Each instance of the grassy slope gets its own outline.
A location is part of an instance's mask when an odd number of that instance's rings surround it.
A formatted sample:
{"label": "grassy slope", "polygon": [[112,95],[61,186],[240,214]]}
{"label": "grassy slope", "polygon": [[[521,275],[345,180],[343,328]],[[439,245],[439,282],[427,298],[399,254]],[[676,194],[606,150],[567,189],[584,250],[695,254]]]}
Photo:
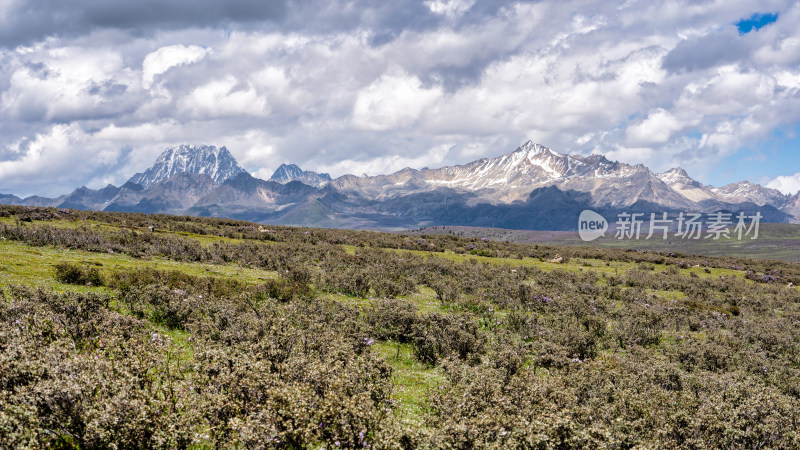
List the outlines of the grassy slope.
{"label": "grassy slope", "polygon": [[125,255],[97,253],[75,250],[46,247],[32,247],[23,243],[0,240],[0,253],[3,257],[0,261],[0,287],[12,284],[27,284],[60,290],[89,291],[106,291],[101,287],[90,287],[69,285],[57,282],[54,278],[54,266],[61,262],[73,262],[97,267],[102,275],[107,275],[114,271],[121,271],[138,267],[149,267],[160,270],[177,270],[193,276],[209,276],[238,278],[249,283],[257,283],[264,280],[276,277],[276,273],[257,269],[244,268],[234,265],[224,265],[178,262],[165,259],[156,259],[142,260]]}
{"label": "grassy slope", "polygon": [[[145,266],[163,270],[177,270],[193,276],[238,278],[249,283],[255,283],[278,276],[273,272],[236,266],[179,262],[157,258],[143,260],[124,255],[97,253],[50,247],[35,247],[2,239],[0,243],[0,288],[15,284],[40,286],[61,291],[66,290],[102,292],[112,292],[106,288],[68,285],[58,282],[54,276],[54,265],[60,262],[76,262],[97,267],[104,276],[116,271]],[[381,341],[372,348],[391,364],[394,370],[395,396],[401,420],[421,425],[421,417],[426,407],[426,393],[440,384],[443,379],[438,368],[424,365],[415,359],[411,345]],[[566,263],[555,263],[533,258],[513,259],[485,257],[476,255],[403,250],[393,250],[462,262],[469,259],[492,264],[506,264],[514,266],[532,266],[546,271],[563,270],[576,272],[593,271],[601,275],[620,275],[639,266],[633,263],[574,258]],[[448,310],[437,299],[433,290],[419,285],[416,293],[404,298],[414,301],[421,311]],[[721,276],[743,278],[742,272],[728,269],[691,267],[679,270],[682,275],[715,278]],[[233,242],[228,238],[182,232],[173,234],[208,245],[217,242]],[[48,220],[37,223],[60,227],[86,226],[104,228],[115,228],[111,225],[98,223],[78,223],[68,220]],[[181,332],[153,326],[160,332],[169,334],[175,344],[188,353],[188,347]],[[372,300],[348,297],[340,294],[329,294],[327,297],[350,304],[368,306]],[[683,293],[666,291],[649,291],[650,296],[664,300],[675,300],[683,297]],[[794,229],[771,229],[771,239],[777,239],[780,234],[791,241]],[[666,265],[655,264],[653,270],[659,272],[667,270]],[[350,254],[356,250],[352,247],[343,246]],[[507,312],[500,310],[497,317],[502,316]],[[10,223],[7,218],[0,221]]]}

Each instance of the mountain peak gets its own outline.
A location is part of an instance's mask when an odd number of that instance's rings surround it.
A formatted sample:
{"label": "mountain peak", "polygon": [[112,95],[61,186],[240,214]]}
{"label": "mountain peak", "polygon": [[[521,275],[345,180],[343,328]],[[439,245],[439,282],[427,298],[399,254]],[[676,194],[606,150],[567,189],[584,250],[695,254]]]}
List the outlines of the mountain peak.
{"label": "mountain peak", "polygon": [[702,184],[691,178],[687,172],[682,168],[676,167],[655,175],[669,186],[681,185],[690,186],[701,188]]}
{"label": "mountain peak", "polygon": [[669,176],[674,176],[689,177],[688,173],[682,168],[680,167],[675,167],[659,174],[657,175],[662,176],[660,175]]}
{"label": "mountain peak", "polygon": [[281,164],[276,170],[270,178],[271,181],[276,181],[280,183],[285,183],[295,179],[299,177],[303,174],[303,170],[298,166],[294,164]]}
{"label": "mountain peak", "polygon": [[297,181],[310,186],[319,187],[323,186],[332,180],[329,174],[325,173],[318,173],[311,171],[305,171],[295,164],[281,164],[272,175],[269,180],[283,184],[293,181]]}
{"label": "mountain peak", "polygon": [[157,159],[154,165],[143,173],[137,173],[128,181],[146,187],[167,179],[178,173],[205,174],[212,178],[216,184],[220,184],[245,170],[239,166],[236,160],[226,147],[219,147],[204,145],[197,146],[193,145],[169,146]]}
{"label": "mountain peak", "polygon": [[558,153],[549,148],[536,143],[533,143],[530,139],[528,141],[516,149],[515,152],[521,152],[526,153],[529,155],[534,155],[549,154],[561,156],[562,155]]}

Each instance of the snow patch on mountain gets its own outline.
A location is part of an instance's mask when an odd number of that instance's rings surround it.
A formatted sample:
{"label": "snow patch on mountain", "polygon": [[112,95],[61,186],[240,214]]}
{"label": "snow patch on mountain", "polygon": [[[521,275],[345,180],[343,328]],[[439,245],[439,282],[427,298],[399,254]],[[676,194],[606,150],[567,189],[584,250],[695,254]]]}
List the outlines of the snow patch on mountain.
{"label": "snow patch on mountain", "polygon": [[142,173],[135,174],[129,181],[146,187],[167,179],[178,173],[207,174],[215,183],[220,184],[231,178],[246,171],[240,167],[227,148],[204,145],[199,146],[191,145],[169,146],[158,158],[153,166]]}
{"label": "snow patch on mountain", "polygon": [[679,167],[657,174],[658,178],[660,179],[676,192],[688,199],[694,202],[699,202],[707,200],[719,200],[710,186],[706,186],[691,178],[685,170]]}
{"label": "snow patch on mountain", "polygon": [[775,189],[770,188],[747,181],[735,182],[722,187],[713,189],[713,191],[721,201],[733,203],[738,203],[750,201],[760,206],[768,204],[779,207],[784,205],[788,200],[790,196],[786,195]]}
{"label": "snow patch on mountain", "polygon": [[[495,190],[485,199],[508,203],[523,199],[534,189],[546,186],[570,187],[580,185],[582,191],[591,191],[620,179],[627,179],[649,171],[642,165],[633,166],[610,161],[601,155],[584,156],[558,153],[547,147],[528,141],[513,152],[494,158],[482,159],[468,164],[423,171],[426,183],[435,186],[443,186],[473,191],[483,189]],[[591,186],[584,181],[590,178],[598,181]]]}

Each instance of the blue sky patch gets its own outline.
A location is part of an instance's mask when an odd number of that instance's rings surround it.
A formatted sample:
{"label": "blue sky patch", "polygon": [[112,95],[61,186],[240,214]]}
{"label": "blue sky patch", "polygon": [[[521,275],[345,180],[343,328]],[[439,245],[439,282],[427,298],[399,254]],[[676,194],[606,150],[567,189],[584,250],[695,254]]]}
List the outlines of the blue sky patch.
{"label": "blue sky patch", "polygon": [[760,13],[756,13],[747,19],[743,19],[736,23],[736,25],[739,31],[740,35],[756,30],[756,31],[767,25],[776,21],[779,15],[778,13],[768,13],[764,14]]}
{"label": "blue sky patch", "polygon": [[699,181],[719,187],[729,183],[744,180],[765,184],[778,175],[789,176],[797,172],[800,167],[800,123],[789,126],[782,127],[776,130],[769,136],[750,146],[744,146],[735,153],[722,160],[713,170],[706,174],[694,174],[688,169],[690,176],[696,175]]}

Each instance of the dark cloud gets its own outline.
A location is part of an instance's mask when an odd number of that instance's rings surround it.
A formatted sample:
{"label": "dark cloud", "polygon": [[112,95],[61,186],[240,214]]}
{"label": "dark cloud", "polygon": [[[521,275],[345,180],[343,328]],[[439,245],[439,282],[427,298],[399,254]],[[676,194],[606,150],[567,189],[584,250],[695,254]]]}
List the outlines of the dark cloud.
{"label": "dark cloud", "polygon": [[437,65],[430,69],[421,79],[424,88],[430,88],[436,86],[442,86],[446,91],[451,93],[470,85],[477,83],[488,65],[500,58],[499,57],[483,58],[478,58],[463,65]]}
{"label": "dark cloud", "polygon": [[[23,157],[25,153],[28,149],[28,141],[22,140],[14,149],[7,145],[3,146],[0,146],[0,161],[12,161],[17,160]],[[1,195],[4,192],[0,191],[0,192]]]}
{"label": "dark cloud", "polygon": [[249,22],[281,19],[286,15],[287,0],[139,0],[135,1],[117,0],[17,0],[8,7],[4,19],[0,19],[0,45],[13,46],[32,43],[51,36],[66,37],[87,34],[97,29],[114,28],[141,32],[157,29],[212,26],[229,22]]}
{"label": "dark cloud", "polygon": [[490,17],[496,17],[507,12],[516,5],[534,4],[543,3],[543,0],[501,0],[485,1],[477,0],[472,3],[468,9],[464,10],[460,17],[460,21],[466,24],[477,23],[485,20]]}
{"label": "dark cloud", "polygon": [[672,73],[687,72],[706,69],[720,65],[737,61],[746,57],[750,51],[744,40],[736,32],[732,27],[721,32],[711,34],[697,38],[688,39],[680,43],[666,55],[661,66]]}
{"label": "dark cloud", "polygon": [[373,33],[372,45],[378,46],[390,42],[406,30],[416,31],[436,28],[441,22],[441,18],[430,11],[423,1],[350,0],[294,0],[288,6],[286,17],[281,25],[282,29],[307,32],[312,34],[362,30]]}
{"label": "dark cloud", "polygon": [[103,83],[93,83],[86,91],[91,95],[95,95],[107,98],[115,98],[125,93],[128,88],[126,85],[114,82],[109,80]]}
{"label": "dark cloud", "polygon": [[117,29],[129,31],[137,35],[155,30],[164,31],[184,28],[218,26],[222,25],[247,28],[260,23],[276,23],[284,30],[300,30],[321,33],[360,29],[375,31],[374,45],[385,44],[405,30],[422,30],[434,28],[447,19],[457,26],[478,23],[499,14],[510,6],[530,2],[517,0],[477,1],[456,19],[433,13],[424,1],[347,0],[120,0],[11,0],[0,20],[0,45],[11,47],[30,44],[49,37],[65,38],[88,34],[99,29]]}
{"label": "dark cloud", "polygon": [[46,64],[39,62],[32,62],[25,65],[32,75],[33,75],[40,79],[45,79],[51,74]]}
{"label": "dark cloud", "polygon": [[227,21],[245,22],[279,18],[284,15],[286,6],[284,1],[246,0],[229,0],[224,2],[209,0],[144,0],[123,2],[103,0],[94,0],[89,2],[85,0],[82,2],[76,1],[76,7],[82,10],[82,17],[86,23],[95,26],[113,28],[135,28],[156,25],[197,26],[212,25]]}

